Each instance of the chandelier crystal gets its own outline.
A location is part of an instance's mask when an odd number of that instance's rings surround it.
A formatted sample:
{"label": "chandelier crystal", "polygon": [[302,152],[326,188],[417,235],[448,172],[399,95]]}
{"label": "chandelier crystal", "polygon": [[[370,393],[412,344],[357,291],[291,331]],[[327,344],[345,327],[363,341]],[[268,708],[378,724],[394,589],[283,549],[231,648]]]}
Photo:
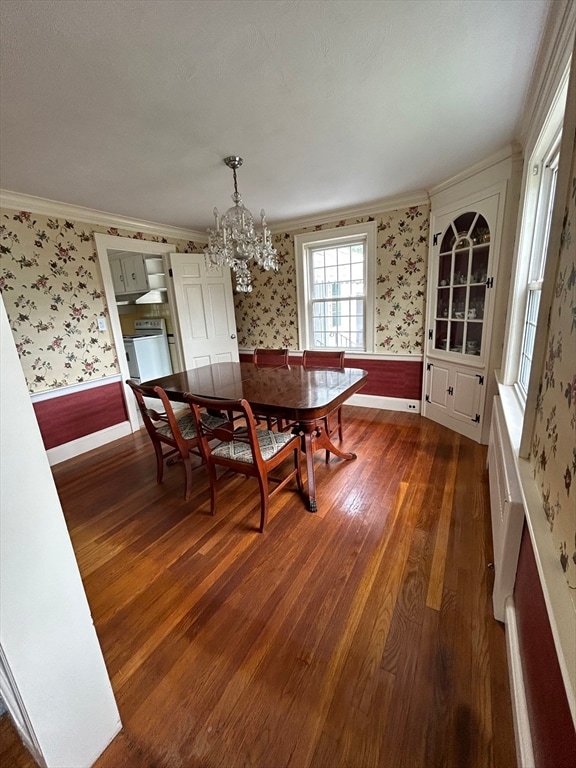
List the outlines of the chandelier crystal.
{"label": "chandelier crystal", "polygon": [[233,206],[224,215],[220,216],[218,209],[214,207],[215,229],[208,228],[209,242],[204,251],[208,268],[215,266],[221,267],[228,266],[234,271],[237,291],[247,293],[252,291],[252,277],[248,267],[251,259],[264,270],[278,270],[279,266],[276,249],[272,246],[270,230],[268,228],[264,209],[261,210],[261,231],[256,231],[252,214],[244,205],[237,186],[237,169],[244,163],[241,157],[232,156],[224,158],[224,163],[233,170],[234,183]]}

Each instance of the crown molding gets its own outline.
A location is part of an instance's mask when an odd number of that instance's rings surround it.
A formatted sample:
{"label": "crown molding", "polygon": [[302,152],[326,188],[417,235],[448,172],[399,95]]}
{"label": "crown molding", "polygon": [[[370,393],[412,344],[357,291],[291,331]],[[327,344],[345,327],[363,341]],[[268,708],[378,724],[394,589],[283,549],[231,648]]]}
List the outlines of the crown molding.
{"label": "crown molding", "polygon": [[556,0],[551,6],[541,43],[524,107],[524,111],[520,123],[520,134],[523,145],[531,151],[537,139],[537,134],[544,121],[552,100],[559,87],[562,78],[569,69],[570,57],[573,51],[574,39],[576,27],[576,3],[572,0]]}
{"label": "crown molding", "polygon": [[[193,240],[206,243],[208,239],[206,232],[185,229],[163,224],[141,220],[47,199],[0,189],[0,207],[15,210],[24,210],[43,215],[67,218],[81,222],[180,239]],[[272,233],[276,233],[325,224],[349,218],[369,216],[409,206],[426,205],[430,203],[427,192],[422,189],[414,192],[390,198],[384,198],[367,205],[335,210],[268,225]]]}
{"label": "crown molding", "polygon": [[388,211],[402,208],[430,204],[428,193],[424,190],[416,190],[416,191],[399,196],[377,200],[367,205],[329,211],[275,223],[268,225],[272,233],[278,233],[331,223],[345,219],[375,215]]}
{"label": "crown molding", "polygon": [[429,196],[433,197],[470,178],[497,165],[508,160],[513,161],[522,159],[522,148],[517,142],[513,142],[487,158],[461,171],[457,174],[442,182],[428,189]]}
{"label": "crown molding", "polygon": [[94,224],[110,228],[122,229],[172,238],[208,242],[206,233],[153,222],[129,218],[124,216],[42,198],[6,190],[0,190],[0,207],[19,211],[23,210],[42,215],[65,218],[90,224]]}

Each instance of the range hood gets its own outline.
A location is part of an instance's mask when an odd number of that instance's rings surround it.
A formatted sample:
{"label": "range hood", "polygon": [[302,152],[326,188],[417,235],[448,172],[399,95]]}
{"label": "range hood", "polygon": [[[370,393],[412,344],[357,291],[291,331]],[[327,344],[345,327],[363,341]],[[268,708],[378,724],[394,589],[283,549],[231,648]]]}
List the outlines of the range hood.
{"label": "range hood", "polygon": [[116,295],[116,303],[118,306],[163,303],[167,303],[167,293],[166,289],[152,289],[144,292],[138,292]]}

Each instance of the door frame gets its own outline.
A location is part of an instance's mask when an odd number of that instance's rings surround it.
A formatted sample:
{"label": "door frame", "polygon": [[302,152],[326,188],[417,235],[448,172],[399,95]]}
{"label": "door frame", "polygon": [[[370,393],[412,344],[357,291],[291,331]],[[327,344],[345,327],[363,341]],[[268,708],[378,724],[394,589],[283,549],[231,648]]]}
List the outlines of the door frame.
{"label": "door frame", "polygon": [[[123,335],[114,290],[109,260],[108,250],[119,250],[158,256],[163,258],[175,250],[174,244],[160,243],[144,240],[137,240],[133,238],[94,233],[94,238],[103,281],[104,291],[108,312],[112,340],[116,350],[118,363],[122,380],[122,385],[127,414],[132,432],[138,431],[141,427],[139,415],[134,396],[125,382],[130,377],[127,360],[124,351]],[[173,306],[168,292],[170,311],[173,312]]]}

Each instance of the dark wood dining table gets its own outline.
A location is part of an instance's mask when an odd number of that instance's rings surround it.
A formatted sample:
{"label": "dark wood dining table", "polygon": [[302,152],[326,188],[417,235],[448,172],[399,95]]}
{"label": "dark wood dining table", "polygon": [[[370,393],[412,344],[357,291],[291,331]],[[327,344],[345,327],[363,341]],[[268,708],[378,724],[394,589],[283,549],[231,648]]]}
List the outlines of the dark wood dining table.
{"label": "dark wood dining table", "polygon": [[142,387],[151,388],[161,386],[172,401],[184,402],[184,393],[188,392],[196,395],[221,399],[247,400],[254,411],[261,415],[278,417],[290,423],[296,423],[302,438],[306,458],[308,489],[307,507],[312,513],[317,511],[314,452],[323,449],[344,460],[356,459],[356,453],[343,451],[331,441],[324,428],[324,418],[365,385],[368,373],[364,370],[355,368],[334,369],[306,368],[300,365],[283,367],[258,366],[247,362],[223,362],[175,373],[141,383]]}

